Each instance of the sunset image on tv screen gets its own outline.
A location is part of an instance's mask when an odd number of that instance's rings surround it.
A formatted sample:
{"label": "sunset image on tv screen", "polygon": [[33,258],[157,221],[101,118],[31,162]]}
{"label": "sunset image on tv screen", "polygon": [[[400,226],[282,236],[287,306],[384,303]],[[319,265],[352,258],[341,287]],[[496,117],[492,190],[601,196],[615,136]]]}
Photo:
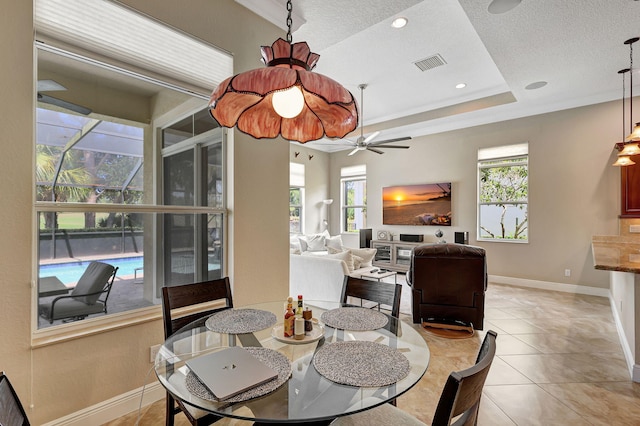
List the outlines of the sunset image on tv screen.
{"label": "sunset image on tv screen", "polygon": [[451,226],[451,183],[428,184],[397,186],[383,188],[383,225],[420,225]]}

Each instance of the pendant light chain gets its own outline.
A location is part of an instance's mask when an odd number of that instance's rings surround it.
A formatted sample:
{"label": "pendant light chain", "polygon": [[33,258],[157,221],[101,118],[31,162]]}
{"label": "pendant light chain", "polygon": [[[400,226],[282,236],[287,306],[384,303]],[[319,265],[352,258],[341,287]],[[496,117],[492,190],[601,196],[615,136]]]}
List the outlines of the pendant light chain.
{"label": "pendant light chain", "polygon": [[292,1],[288,0],[286,5],[288,13],[286,24],[288,28],[287,35],[286,34],[286,39],[290,44],[292,41],[292,36],[291,32],[292,22]]}
{"label": "pendant light chain", "polygon": [[630,66],[629,70],[630,74],[630,124],[631,130],[633,133],[633,127],[634,123],[633,118],[633,42],[631,42],[630,44],[629,42],[630,50]]}

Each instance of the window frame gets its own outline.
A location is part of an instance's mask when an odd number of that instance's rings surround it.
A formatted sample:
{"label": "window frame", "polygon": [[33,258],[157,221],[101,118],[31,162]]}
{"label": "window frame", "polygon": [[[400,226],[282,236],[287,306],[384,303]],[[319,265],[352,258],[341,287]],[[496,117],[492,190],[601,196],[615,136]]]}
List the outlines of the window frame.
{"label": "window frame", "polygon": [[[485,242],[498,242],[522,244],[527,244],[529,241],[529,176],[530,172],[528,143],[522,143],[493,148],[481,149],[478,151],[477,174],[477,240]],[[524,166],[526,171],[525,183],[526,187],[526,199],[511,200],[503,199],[497,201],[483,202],[481,199],[483,190],[482,171],[488,169],[494,169],[508,167],[521,167]],[[496,237],[483,236],[484,229],[482,211],[484,206],[504,206],[502,205],[513,206],[522,209],[523,205],[525,209],[524,215],[525,221],[520,224],[526,224],[523,230],[525,237],[523,238],[504,237],[500,236]],[[501,218],[500,225],[504,224]],[[518,224],[516,216],[516,226]],[[514,228],[514,233],[518,230]],[[506,207],[504,212],[506,215]]]}
{"label": "window frame", "polygon": [[[291,208],[299,208],[299,232],[292,232],[291,227],[291,220],[289,228],[290,235],[303,235],[305,231],[304,209],[305,199],[305,188],[298,186],[290,186],[289,190],[290,192],[290,201],[289,205],[290,217],[291,219]],[[297,190],[300,194],[299,196],[300,204],[291,204],[291,192]]]}
{"label": "window frame", "polygon": [[[98,203],[74,203],[37,200],[35,169],[33,183],[33,246],[32,267],[33,285],[31,308],[32,336],[32,347],[38,347],[56,341],[62,341],[97,332],[134,325],[161,316],[160,297],[154,293],[152,306],[127,310],[122,312],[112,313],[71,323],[40,328],[38,306],[39,299],[38,288],[39,265],[41,261],[38,248],[40,241],[39,221],[40,213],[50,212],[131,213],[153,214],[153,223],[148,237],[161,242],[157,217],[165,214],[222,215],[223,249],[224,257],[220,266],[222,274],[226,274],[226,259],[228,246],[226,196],[227,192],[226,141],[227,132],[222,130],[223,203],[221,208],[202,206],[167,206],[162,204],[160,194],[163,186],[161,144],[160,136],[163,125],[177,119],[180,114],[192,114],[206,106],[206,96],[183,90],[191,96],[190,100],[174,110],[156,118],[153,123],[145,132],[144,159],[151,161],[145,174],[145,181],[149,187],[143,190],[149,194],[141,204]],[[52,46],[43,47],[37,40],[33,45],[36,57],[40,49],[77,59],[98,67],[103,66],[118,72],[145,80],[144,76],[130,73],[126,66],[120,67],[109,66],[96,60]],[[148,254],[151,259],[149,280],[154,282],[161,272],[161,267],[156,260],[158,245],[154,243]],[[35,147],[37,140],[34,132],[34,165],[35,163]],[[146,80],[163,86],[158,80]],[[174,86],[164,86],[177,91]],[[145,143],[150,137],[152,144]],[[34,112],[34,123],[37,116]]]}
{"label": "window frame", "polygon": [[[352,231],[349,230],[347,225],[348,209],[362,209],[362,222],[363,226],[362,229],[366,228],[367,216],[366,193],[367,181],[366,174],[345,177],[341,177],[341,219],[340,232],[346,234],[353,234],[358,233],[360,228]],[[365,191],[363,204],[347,204],[347,192],[346,185],[350,182],[364,182],[363,186]]]}

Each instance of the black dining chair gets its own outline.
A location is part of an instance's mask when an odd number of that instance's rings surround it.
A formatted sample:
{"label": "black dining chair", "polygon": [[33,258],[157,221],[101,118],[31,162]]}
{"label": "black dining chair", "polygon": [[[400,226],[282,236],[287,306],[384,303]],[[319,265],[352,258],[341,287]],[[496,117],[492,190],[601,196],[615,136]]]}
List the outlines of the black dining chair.
{"label": "black dining chair", "polygon": [[6,372],[0,372],[0,425],[7,426],[29,426],[30,424],[22,404],[18,396],[5,373]]}
{"label": "black dining chair", "polygon": [[[432,422],[432,426],[469,426],[477,424],[478,412],[484,384],[496,352],[496,343],[497,333],[489,329],[480,348],[475,364],[464,370],[450,373],[442,392]],[[383,404],[378,407],[352,415],[336,418],[330,426],[369,426],[378,424],[401,425],[426,425],[409,414],[390,404]]]}
{"label": "black dining chair", "polygon": [[377,303],[379,308],[383,304],[391,307],[391,315],[397,318],[400,312],[400,308],[402,285],[398,284],[392,284],[348,276],[344,276],[341,298],[341,303],[347,303],[348,297],[352,297]]}
{"label": "black dining chair", "polygon": [[[162,301],[164,332],[165,339],[187,324],[201,318],[223,310],[232,308],[233,304],[230,283],[228,276],[220,279],[197,283],[166,287],[162,287]],[[166,426],[173,426],[176,413],[183,412],[192,425],[197,426],[209,425],[223,418],[205,411],[197,409],[174,398],[168,391],[166,397]],[[173,315],[173,310],[189,306],[193,306],[214,301],[223,301],[225,306],[201,310],[181,316]]]}

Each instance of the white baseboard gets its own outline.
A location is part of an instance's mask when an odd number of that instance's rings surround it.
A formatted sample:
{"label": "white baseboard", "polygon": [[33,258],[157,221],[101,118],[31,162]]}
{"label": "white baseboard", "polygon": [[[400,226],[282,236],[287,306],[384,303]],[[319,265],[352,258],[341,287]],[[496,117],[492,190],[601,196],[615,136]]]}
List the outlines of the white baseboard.
{"label": "white baseboard", "polygon": [[165,397],[166,392],[159,382],[155,382],[150,384],[86,408],[79,411],[45,424],[42,426],[97,426],[113,420],[135,411],[138,411],[140,407],[144,407]]}
{"label": "white baseboard", "polygon": [[634,364],[632,368],[632,374],[631,372],[633,382],[640,382],[640,365],[636,364]]}
{"label": "white baseboard", "polygon": [[489,283],[505,284],[517,286],[556,291],[560,291],[569,293],[590,295],[610,298],[610,292],[609,288],[602,288],[578,285],[543,281],[493,275],[488,275]]}
{"label": "white baseboard", "polygon": [[610,294],[609,301],[610,299],[611,309],[619,338],[632,381],[636,382],[640,382],[640,367],[635,361],[632,350],[623,328],[619,313],[617,309],[616,302]]}

